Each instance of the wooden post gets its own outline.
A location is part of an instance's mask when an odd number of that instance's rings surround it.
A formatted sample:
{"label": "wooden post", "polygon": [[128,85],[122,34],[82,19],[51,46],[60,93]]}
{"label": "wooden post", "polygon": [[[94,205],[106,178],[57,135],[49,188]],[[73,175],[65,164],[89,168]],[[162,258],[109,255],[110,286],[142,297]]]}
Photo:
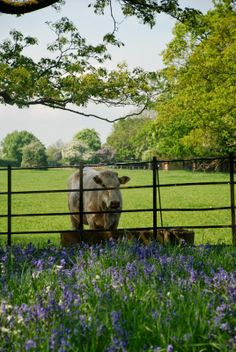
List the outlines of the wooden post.
{"label": "wooden post", "polygon": [[10,246],[11,246],[12,225],[11,221],[12,219],[12,193],[11,195],[12,189],[12,170],[10,165],[8,165],[8,173],[7,180],[8,178],[7,191],[7,202],[8,206],[7,221],[7,231],[8,235],[7,238],[7,245]]}
{"label": "wooden post", "polygon": [[156,157],[153,157],[152,167],[153,171],[153,234],[155,239],[157,239],[157,189],[156,174],[157,162]]}
{"label": "wooden post", "polygon": [[83,194],[83,163],[80,163],[79,169],[80,171],[80,186],[79,193],[80,191],[79,206],[79,230],[80,238],[83,239],[83,213],[84,209]]}
{"label": "wooden post", "polygon": [[232,242],[236,247],[236,231],[235,212],[235,205],[234,180],[234,158],[233,154],[230,154],[229,158],[229,162],[230,180],[230,190],[231,208],[231,216],[232,234]]}

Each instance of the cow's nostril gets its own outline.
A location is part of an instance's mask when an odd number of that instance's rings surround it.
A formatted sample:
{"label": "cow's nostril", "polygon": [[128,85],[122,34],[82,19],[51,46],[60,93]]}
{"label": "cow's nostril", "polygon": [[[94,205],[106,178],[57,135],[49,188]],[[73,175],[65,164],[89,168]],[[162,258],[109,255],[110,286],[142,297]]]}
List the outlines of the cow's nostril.
{"label": "cow's nostril", "polygon": [[118,201],[111,201],[110,206],[112,209],[118,209],[120,206],[120,202]]}
{"label": "cow's nostril", "polygon": [[103,200],[102,203],[102,207],[103,209],[107,209],[107,206],[105,202]]}

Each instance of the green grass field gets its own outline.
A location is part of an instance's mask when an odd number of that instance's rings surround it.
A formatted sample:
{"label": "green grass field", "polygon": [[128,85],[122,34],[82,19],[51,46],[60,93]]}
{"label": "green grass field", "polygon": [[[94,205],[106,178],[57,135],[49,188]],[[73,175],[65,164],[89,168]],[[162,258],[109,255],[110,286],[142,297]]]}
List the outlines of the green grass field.
{"label": "green grass field", "polygon": [[[230,192],[229,185],[212,185],[207,186],[161,187],[161,200],[163,208],[218,207],[230,205]],[[13,170],[12,191],[67,189],[67,179],[73,171],[72,169],[51,169],[46,171],[32,170]],[[51,193],[49,194],[25,194],[12,196],[12,214],[29,213],[62,212],[67,212],[67,193]],[[222,211],[198,212],[163,212],[164,226],[213,225],[223,224],[228,225],[231,221],[229,209]],[[12,219],[12,231],[34,231],[67,230],[71,228],[69,216],[48,216],[44,217],[20,217]],[[206,173],[183,171],[160,171],[160,184],[167,183],[224,181],[229,181],[229,175],[222,173]],[[152,208],[152,189],[130,189],[122,191],[123,197],[123,209],[131,209]],[[196,243],[231,243],[231,229],[202,229],[196,231]],[[122,214],[119,228],[140,227],[147,227],[152,226],[152,213],[136,213]],[[148,170],[124,170],[119,170],[119,175],[128,175],[131,179],[128,185],[152,185],[152,172]],[[13,235],[13,243],[20,242],[51,240],[56,243],[59,241],[59,234],[47,234],[43,235]],[[0,192],[7,192],[7,172],[0,170]],[[0,195],[0,214],[7,214],[7,199],[6,195]],[[0,218],[0,231],[7,231],[7,218]],[[6,236],[2,235],[1,242],[6,241]],[[158,213],[158,224],[160,224],[160,218]]]}

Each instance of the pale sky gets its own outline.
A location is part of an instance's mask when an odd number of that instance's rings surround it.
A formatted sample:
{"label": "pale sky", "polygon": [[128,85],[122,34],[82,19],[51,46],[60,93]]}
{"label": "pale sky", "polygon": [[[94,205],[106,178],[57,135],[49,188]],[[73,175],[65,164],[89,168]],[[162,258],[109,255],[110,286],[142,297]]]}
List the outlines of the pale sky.
{"label": "pale sky", "polygon": [[[46,54],[45,48],[47,44],[55,39],[45,23],[47,21],[55,21],[64,16],[68,17],[79,29],[81,35],[87,38],[87,42],[92,44],[101,43],[103,35],[112,30],[112,20],[109,14],[102,16],[94,15],[92,9],[86,6],[91,1],[79,0],[66,0],[66,4],[59,13],[50,7],[19,17],[4,14],[0,15],[0,41],[7,39],[10,30],[15,29],[26,35],[30,35],[39,38],[39,45],[34,48],[30,53],[33,57],[38,58]],[[44,107],[36,106],[25,109],[20,109],[16,107],[0,105],[0,143],[8,133],[17,130],[26,130],[33,133],[43,143],[47,146],[54,143],[60,139],[66,143],[70,141],[75,133],[85,128],[95,128],[100,136],[103,143],[111,131],[112,125],[93,118],[87,118],[64,111],[54,110]],[[115,67],[117,63],[126,61],[130,69],[137,66],[142,67],[147,70],[159,70],[162,66],[161,53],[172,37],[172,31],[175,21],[170,17],[164,14],[158,16],[157,25],[152,29],[142,24],[135,18],[123,19],[118,8],[115,8],[114,14],[118,20],[122,22],[119,27],[118,38],[126,45],[121,48],[112,48],[108,49],[112,56],[112,60],[109,64],[111,68]],[[181,6],[193,7],[205,12],[213,6],[211,0],[183,0],[179,2]],[[112,109],[108,109],[103,106],[88,106],[87,112],[99,114],[110,118],[124,114],[121,109],[117,112]],[[130,112],[126,110],[124,113]]]}

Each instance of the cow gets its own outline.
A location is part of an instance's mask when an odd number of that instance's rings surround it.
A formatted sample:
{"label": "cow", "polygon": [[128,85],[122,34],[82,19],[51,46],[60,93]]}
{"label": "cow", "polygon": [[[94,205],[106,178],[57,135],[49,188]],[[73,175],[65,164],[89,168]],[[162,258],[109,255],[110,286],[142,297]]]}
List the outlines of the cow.
{"label": "cow", "polygon": [[[120,190],[120,185],[125,184],[131,179],[127,176],[119,177],[117,172],[106,170],[99,171],[89,167],[85,167],[83,170],[83,189],[94,189],[91,191],[83,191],[83,207],[85,212],[118,211],[118,212],[99,214],[84,214],[83,219],[83,223],[89,225],[90,229],[112,230],[117,229],[120,216],[120,211],[122,208],[122,196]],[[79,212],[80,208],[80,192],[72,191],[74,192],[68,192],[68,204],[70,213]],[[76,171],[68,180],[68,188],[71,190],[75,189],[79,190],[80,184],[80,171]],[[79,229],[80,219],[78,214],[71,214],[71,221],[73,229],[75,230]]]}

